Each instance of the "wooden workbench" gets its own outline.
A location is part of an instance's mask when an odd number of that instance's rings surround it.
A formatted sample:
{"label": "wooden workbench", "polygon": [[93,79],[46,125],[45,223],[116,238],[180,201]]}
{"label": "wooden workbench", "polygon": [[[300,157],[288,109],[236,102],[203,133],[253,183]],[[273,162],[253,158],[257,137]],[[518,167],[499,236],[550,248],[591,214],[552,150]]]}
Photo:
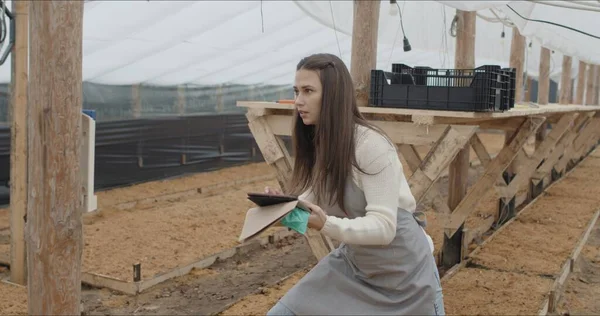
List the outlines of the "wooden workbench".
{"label": "wooden workbench", "polygon": [[[559,174],[586,155],[592,147],[596,145],[600,136],[600,118],[596,114],[600,106],[562,105],[551,104],[543,106],[533,105],[519,105],[507,112],[476,112],[424,110],[374,107],[360,107],[361,112],[372,122],[384,130],[398,146],[401,154],[413,172],[408,181],[417,204],[429,198],[443,216],[446,239],[442,252],[460,259],[466,255],[465,250],[474,237],[463,233],[462,228],[466,219],[489,190],[496,189],[501,199],[499,210],[505,222],[513,216],[515,207],[538,194],[555,179],[554,175]],[[291,136],[294,105],[271,102],[251,102],[239,101],[236,106],[248,109],[247,115],[250,129],[267,163],[276,169],[279,182],[284,192],[293,167],[292,159],[279,136]],[[456,157],[466,146],[471,146],[485,169],[483,173],[456,207],[451,209],[433,185]],[[506,131],[512,135],[498,154],[492,158],[483,145],[476,132],[484,129],[498,129]],[[332,248],[330,240],[311,230],[306,236],[314,254],[319,259],[326,255]],[[535,135],[537,131],[545,123],[551,123],[545,138],[538,143],[533,154],[529,155],[522,149],[528,138]],[[431,146],[429,153],[421,160],[414,147],[419,145]],[[517,191],[528,185],[528,196],[515,203]],[[503,174],[511,164],[518,173],[513,173],[507,182]],[[450,177],[459,177],[466,181],[467,170],[450,173]],[[489,223],[485,230],[499,223]],[[449,183],[456,183],[455,179],[450,179]]]}

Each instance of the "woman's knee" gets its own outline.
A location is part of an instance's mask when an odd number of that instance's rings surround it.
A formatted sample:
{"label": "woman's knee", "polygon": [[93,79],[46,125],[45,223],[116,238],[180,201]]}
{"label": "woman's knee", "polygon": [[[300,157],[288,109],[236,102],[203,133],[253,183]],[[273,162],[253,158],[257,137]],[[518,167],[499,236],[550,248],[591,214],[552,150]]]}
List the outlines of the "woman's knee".
{"label": "woman's knee", "polygon": [[268,316],[295,316],[295,315],[289,308],[279,301],[265,314]]}

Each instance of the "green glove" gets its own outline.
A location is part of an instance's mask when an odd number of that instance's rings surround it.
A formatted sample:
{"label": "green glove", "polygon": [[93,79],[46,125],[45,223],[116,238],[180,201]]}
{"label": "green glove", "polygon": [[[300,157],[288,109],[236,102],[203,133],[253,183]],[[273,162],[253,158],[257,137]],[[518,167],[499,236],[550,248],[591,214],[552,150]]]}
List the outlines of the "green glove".
{"label": "green glove", "polygon": [[282,225],[294,230],[301,234],[305,234],[307,229],[308,221],[310,214],[309,212],[297,207],[296,207],[281,220]]}

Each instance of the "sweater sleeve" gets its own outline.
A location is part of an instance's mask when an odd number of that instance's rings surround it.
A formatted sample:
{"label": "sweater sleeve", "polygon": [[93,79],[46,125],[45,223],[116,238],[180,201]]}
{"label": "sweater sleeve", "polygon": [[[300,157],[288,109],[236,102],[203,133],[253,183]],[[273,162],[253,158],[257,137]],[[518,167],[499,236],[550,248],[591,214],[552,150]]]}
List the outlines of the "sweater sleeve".
{"label": "sweater sleeve", "polygon": [[397,211],[405,199],[410,207],[411,199],[414,206],[414,200],[404,177],[403,170],[394,146],[380,137],[373,139],[371,137],[368,141],[357,147],[357,161],[365,173],[358,171],[358,180],[363,190],[367,204],[365,208],[365,216],[352,219],[328,216],[321,232],[330,237],[349,244],[366,245],[387,245],[395,238]]}

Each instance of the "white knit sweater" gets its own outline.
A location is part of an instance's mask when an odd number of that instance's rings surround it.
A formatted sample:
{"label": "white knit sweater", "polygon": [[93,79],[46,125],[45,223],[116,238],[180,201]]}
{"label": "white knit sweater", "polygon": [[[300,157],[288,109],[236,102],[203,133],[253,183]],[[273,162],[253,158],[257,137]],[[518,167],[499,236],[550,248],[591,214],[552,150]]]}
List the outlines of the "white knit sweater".
{"label": "white knit sweater", "polygon": [[[353,179],[359,188],[364,192],[367,204],[365,216],[352,219],[330,215],[339,212],[329,212],[330,207],[322,207],[328,214],[327,219],[321,231],[326,236],[348,244],[363,245],[387,245],[395,238],[396,230],[398,209],[403,209],[411,213],[415,211],[416,203],[408,184],[400,161],[395,146],[377,132],[362,126],[358,126],[356,140],[356,156],[358,165],[365,173],[354,170]],[[310,192],[306,192],[299,198],[312,200]],[[430,248],[433,253],[433,243],[430,237],[423,230],[429,242]]]}

